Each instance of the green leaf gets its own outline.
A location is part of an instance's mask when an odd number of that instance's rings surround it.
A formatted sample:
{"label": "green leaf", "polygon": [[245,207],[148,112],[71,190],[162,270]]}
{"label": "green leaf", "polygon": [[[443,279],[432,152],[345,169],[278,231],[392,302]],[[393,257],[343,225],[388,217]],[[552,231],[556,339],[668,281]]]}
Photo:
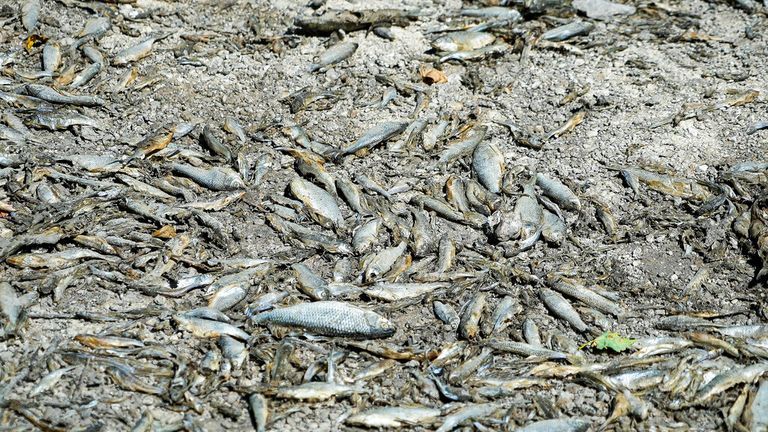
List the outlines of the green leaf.
{"label": "green leaf", "polygon": [[631,347],[637,340],[637,339],[623,337],[617,333],[613,332],[605,332],[600,336],[584,345],[581,348],[588,346],[601,350],[610,349],[616,352],[621,352]]}

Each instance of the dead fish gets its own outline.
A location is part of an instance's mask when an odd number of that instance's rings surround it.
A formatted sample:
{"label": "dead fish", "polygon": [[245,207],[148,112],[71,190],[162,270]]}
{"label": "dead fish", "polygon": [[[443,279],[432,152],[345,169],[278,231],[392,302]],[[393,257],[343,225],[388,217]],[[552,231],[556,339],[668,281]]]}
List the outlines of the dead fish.
{"label": "dead fish", "polygon": [[88,334],[79,334],[74,337],[74,339],[83,345],[93,348],[102,349],[125,348],[140,348],[145,346],[144,343],[139,340],[130,338],[114,336],[104,336]]}
{"label": "dead fish", "polygon": [[558,293],[552,290],[545,288],[541,288],[539,292],[539,296],[546,307],[556,316],[563,319],[570,324],[575,329],[581,332],[586,331],[588,327],[582,320],[578,313],[569,302]]}
{"label": "dead fish", "polygon": [[586,114],[586,111],[580,110],[569,118],[564,125],[548,134],[547,139],[557,138],[565,134],[574,130],[577,125],[581,124]]}
{"label": "dead fish", "polygon": [[619,306],[612,301],[600,295],[584,286],[576,280],[552,274],[547,277],[550,287],[557,291],[570,297],[575,298],[590,306],[595,308],[603,312],[609,313],[620,318],[624,315]]}
{"label": "dead fish", "polygon": [[0,282],[0,311],[5,322],[4,327],[0,328],[3,332],[0,335],[14,333],[19,324],[23,319],[23,310],[33,302],[38,296],[36,292],[31,292],[19,297],[14,289],[9,282]]}
{"label": "dead fish", "polygon": [[463,407],[454,413],[446,416],[444,418],[443,424],[435,432],[450,432],[466,421],[472,419],[480,419],[491,416],[500,409],[500,406],[496,404],[471,404]]}
{"label": "dead fish", "polygon": [[251,414],[255,424],[255,428],[256,432],[266,432],[267,423],[269,414],[267,399],[261,394],[257,393],[253,393],[247,397]]}
{"label": "dead fish", "polygon": [[498,6],[490,6],[492,7],[474,8],[462,8],[459,13],[463,16],[482,18],[492,18],[512,22],[520,21],[522,18],[521,14],[514,8]]}
{"label": "dead fish", "polygon": [[355,153],[362,149],[370,149],[383,142],[388,140],[401,133],[405,130],[409,123],[407,122],[402,122],[395,121],[391,122],[386,122],[373,127],[364,133],[358,140],[341,151],[340,155],[343,156]]}
{"label": "dead fish", "polygon": [[495,35],[488,33],[464,31],[450,33],[450,34],[435,39],[431,44],[434,49],[441,52],[452,52],[473,50],[484,47],[493,43],[496,39]]}
{"label": "dead fish", "polygon": [[226,131],[236,136],[241,143],[243,143],[247,140],[245,130],[236,118],[232,116],[227,116],[224,121],[223,128]]}
{"label": "dead fish", "polygon": [[407,247],[407,242],[402,242],[396,246],[384,249],[371,257],[365,261],[365,270],[363,274],[365,281],[371,281],[375,280],[380,276],[388,272],[392,267],[396,261],[405,251]]}
{"label": "dead fish", "polygon": [[393,359],[384,359],[372,363],[367,366],[355,374],[352,378],[351,382],[357,382],[362,381],[376,377],[398,365],[397,361]]}
{"label": "dead fish", "polygon": [[564,418],[562,419],[551,419],[535,422],[515,430],[518,432],[582,432],[586,431],[590,428],[590,424],[587,420],[568,418]]}
{"label": "dead fish", "polygon": [[97,17],[99,18],[90,19],[85,23],[84,27],[76,36],[80,38],[94,37],[98,37],[102,35],[111,28],[111,23],[109,19],[105,17]]}
{"label": "dead fish", "polygon": [[40,128],[55,131],[66,130],[75,126],[88,126],[97,129],[102,129],[105,127],[100,121],[76,112],[66,112],[59,110],[47,112],[37,112],[29,119],[29,125],[36,128]]}
{"label": "dead fish", "polygon": [[214,167],[209,169],[205,169],[183,164],[175,163],[170,166],[174,173],[187,177],[191,179],[200,185],[212,190],[219,191],[227,191],[231,190],[242,189],[246,187],[245,183],[238,173],[229,167]]}
{"label": "dead fish", "polygon": [[93,63],[88,66],[79,72],[73,79],[69,85],[69,87],[74,88],[82,87],[86,84],[92,79],[101,71],[102,65],[98,63]]}
{"label": "dead fish", "polygon": [[486,325],[482,327],[484,335],[489,336],[494,333],[501,331],[508,325],[510,320],[518,313],[522,311],[522,306],[510,296],[505,296],[497,305],[492,314],[490,320],[486,321]]}
{"label": "dead fish", "polygon": [[493,339],[487,342],[487,345],[497,351],[512,353],[523,356],[534,356],[555,360],[568,359],[568,354],[544,348],[539,345],[533,345],[529,343],[517,342],[513,341]]}
{"label": "dead fish", "polygon": [[441,414],[441,410],[432,408],[422,407],[382,407],[372,408],[348,417],[345,421],[348,425],[375,428],[391,427],[396,428],[415,425],[424,426],[431,424],[437,420]]}
{"label": "dead fish", "polygon": [[275,397],[285,399],[291,399],[311,401],[321,401],[333,398],[341,398],[348,397],[355,393],[365,392],[361,389],[356,387],[332,383],[316,382],[310,382],[290,387],[279,387],[275,393]]}
{"label": "dead fish", "polygon": [[743,367],[737,367],[733,369],[719,374],[697,391],[693,399],[690,403],[684,403],[679,400],[673,400],[670,406],[673,410],[688,406],[700,405],[707,401],[711,398],[727,390],[732,387],[740,384],[753,382],[758,379],[768,371],[768,363],[758,363]]}
{"label": "dead fish", "polygon": [[479,292],[464,306],[459,325],[459,335],[464,339],[471,340],[477,338],[479,331],[479,322],[486,304],[487,294],[484,292]]}
{"label": "dead fish", "polygon": [[84,106],[100,106],[104,105],[105,101],[99,97],[93,96],[82,96],[64,95],[49,87],[39,84],[27,84],[23,87],[28,95],[49,102],[59,104],[64,104]]}
{"label": "dead fish", "polygon": [[541,35],[540,39],[551,41],[563,41],[576,36],[586,35],[590,33],[594,27],[593,23],[582,21],[575,21],[549,30]]}
{"label": "dead fish", "polygon": [[768,430],[768,380],[762,380],[760,383],[757,391],[752,399],[751,406],[748,408],[752,415],[750,431],[763,431]]}
{"label": "dead fish", "polygon": [[112,61],[112,65],[122,65],[137,61],[147,56],[151,53],[154,43],[166,37],[170,36],[170,33],[148,38],[141,42],[133,46],[124,49],[115,55]]}
{"label": "dead fish", "polygon": [[308,67],[310,72],[314,72],[320,70],[320,69],[340,62],[352,56],[358,48],[358,44],[354,42],[341,42],[332,46],[317,57],[317,61]]}
{"label": "dead fish", "polygon": [[209,125],[205,125],[200,135],[200,141],[202,145],[214,154],[220,156],[226,160],[224,161],[230,162],[234,159],[231,150],[215,136]]}
{"label": "dead fish", "polygon": [[373,312],[346,303],[333,301],[319,301],[319,302],[299,304],[257,314],[251,318],[254,324],[274,324],[282,326],[301,328],[320,335],[359,338],[382,338],[391,336],[396,332],[393,324],[385,318]]}
{"label": "dead fish", "polygon": [[313,300],[325,300],[329,298],[330,294],[328,290],[328,283],[304,264],[298,263],[291,266],[294,271],[295,276],[299,285],[299,290],[308,296]]}
{"label": "dead fish", "polygon": [[378,237],[378,233],[381,226],[381,219],[375,218],[369,221],[364,223],[355,229],[353,233],[352,245],[356,253],[360,254],[363,253],[371,247],[376,241]]}
{"label": "dead fish", "polygon": [[549,243],[556,246],[561,244],[565,240],[567,228],[563,220],[557,215],[547,210],[543,210],[542,227],[541,236]]}
{"label": "dead fish", "polygon": [[250,336],[242,330],[232,325],[223,322],[186,316],[182,314],[178,314],[173,317],[180,327],[192,333],[193,335],[204,338],[218,338],[222,336],[230,336],[236,339],[244,340],[248,340]]}
{"label": "dead fish", "polygon": [[341,192],[341,195],[352,210],[361,215],[365,215],[370,213],[367,207],[365,198],[362,192],[355,184],[343,177],[340,177],[335,180],[336,189]]}
{"label": "dead fish", "polygon": [[581,205],[579,198],[564,184],[558,180],[549,177],[543,174],[539,173],[536,176],[536,184],[541,188],[544,195],[551,199],[562,208],[572,210],[580,210]]}
{"label": "dead fish", "polygon": [[504,158],[499,149],[493,143],[487,142],[480,142],[476,147],[473,154],[472,167],[481,184],[490,192],[494,194],[500,194],[504,168]]}
{"label": "dead fish", "polygon": [[483,125],[479,125],[470,129],[469,131],[465,132],[461,138],[448,144],[438,161],[438,164],[447,164],[455,160],[473,153],[478,145],[483,139],[487,132],[487,126]]}
{"label": "dead fish", "polygon": [[42,56],[42,61],[43,71],[52,73],[58,70],[61,64],[61,50],[59,44],[55,42],[50,41],[43,47]]}
{"label": "dead fish", "polygon": [[439,59],[439,63],[445,63],[451,61],[466,61],[481,60],[486,58],[503,54],[510,50],[511,46],[505,43],[499,43],[476,49],[470,50],[457,51],[442,57]]}
{"label": "dead fish", "polygon": [[290,184],[290,190],[295,197],[303,202],[313,219],[319,224],[325,227],[339,227],[344,225],[344,220],[340,210],[336,201],[332,195],[321,188],[299,177],[295,177]]}
{"label": "dead fish", "polygon": [[37,25],[41,9],[41,0],[26,0],[21,6],[21,18],[22,24],[27,31],[31,33]]}
{"label": "dead fish", "polygon": [[396,301],[404,299],[418,297],[432,292],[438,289],[448,287],[449,284],[440,282],[430,283],[385,283],[381,282],[375,284],[369,288],[364,289],[364,293],[369,297],[384,301]]}
{"label": "dead fish", "polygon": [[96,259],[114,262],[120,261],[120,257],[108,256],[97,253],[87,249],[71,248],[60,252],[46,253],[31,253],[16,255],[6,258],[7,263],[16,267],[39,269],[43,268],[52,269],[61,269],[75,264],[77,261],[85,259]]}
{"label": "dead fish", "polygon": [[58,369],[47,374],[42,378],[40,380],[30,392],[28,396],[29,398],[33,398],[47,391],[58,383],[60,379],[68,373],[76,368],[76,366],[69,366]]}
{"label": "dead fish", "polygon": [[389,200],[393,199],[392,198],[391,194],[373,179],[363,174],[359,174],[356,179],[359,184],[365,189],[370,192],[374,192],[384,197]]}
{"label": "dead fish", "polygon": [[444,323],[450,325],[455,325],[459,320],[459,316],[456,312],[451,306],[446,304],[439,301],[433,301],[433,309],[435,316],[439,319]]}

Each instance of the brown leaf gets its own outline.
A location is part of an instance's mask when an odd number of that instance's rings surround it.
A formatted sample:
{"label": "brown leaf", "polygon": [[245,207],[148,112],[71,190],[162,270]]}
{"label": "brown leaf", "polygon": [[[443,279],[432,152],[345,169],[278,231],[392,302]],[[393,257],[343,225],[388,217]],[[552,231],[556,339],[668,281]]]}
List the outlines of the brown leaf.
{"label": "brown leaf", "polygon": [[419,72],[423,82],[429,85],[436,84],[444,83],[448,81],[446,75],[440,70],[431,67],[429,66],[423,65],[419,68]]}
{"label": "brown leaf", "polygon": [[153,232],[152,235],[154,237],[164,239],[170,239],[176,236],[176,231],[174,227],[170,225],[166,225]]}

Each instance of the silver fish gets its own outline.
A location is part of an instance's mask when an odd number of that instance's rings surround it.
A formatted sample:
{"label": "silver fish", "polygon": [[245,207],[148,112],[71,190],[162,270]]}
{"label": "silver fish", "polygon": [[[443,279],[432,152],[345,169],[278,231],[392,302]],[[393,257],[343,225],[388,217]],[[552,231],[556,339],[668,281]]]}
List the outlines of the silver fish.
{"label": "silver fish", "polygon": [[299,304],[261,313],[252,317],[254,324],[273,324],[290,327],[298,327],[320,335],[359,338],[382,338],[391,336],[396,332],[393,324],[385,318],[373,312],[346,303],[333,301],[319,301],[319,302]]}
{"label": "silver fish", "polygon": [[373,127],[364,133],[358,140],[341,151],[341,156],[352,154],[364,148],[371,148],[400,134],[405,130],[409,123],[393,121],[394,122],[386,122]]}
{"label": "silver fish", "polygon": [[41,9],[41,0],[26,0],[21,7],[21,18],[22,24],[27,31],[28,32],[32,32],[37,25]]}
{"label": "silver fish", "polygon": [[238,173],[229,167],[216,167],[208,169],[204,169],[185,164],[174,163],[171,166],[173,172],[184,176],[209,189],[219,191],[224,191],[242,189],[246,187],[245,183]]}
{"label": "silver fish", "polygon": [[592,23],[583,21],[575,21],[549,30],[540,36],[541,39],[551,41],[563,41],[576,36],[585,35],[589,34],[595,26]]}
{"label": "silver fish", "polygon": [[584,323],[578,313],[569,302],[558,293],[552,290],[545,288],[541,288],[539,292],[539,296],[544,304],[554,315],[563,319],[580,332],[586,331],[588,327],[586,323]]}
{"label": "silver fish", "polygon": [[324,67],[338,63],[348,58],[354,54],[358,47],[358,44],[354,42],[341,42],[332,46],[318,56],[316,63],[314,63],[308,68],[311,73],[319,70]]}
{"label": "silver fish", "polygon": [[439,418],[441,414],[441,410],[432,408],[422,407],[378,407],[369,409],[353,415],[346,419],[345,423],[355,426],[360,426],[372,428],[382,428],[389,427],[396,428],[415,425],[425,425],[430,424]]}
{"label": "silver fish", "polygon": [[497,146],[489,142],[481,142],[476,147],[473,154],[472,167],[480,183],[489,191],[494,194],[500,193],[501,189],[501,184],[504,172],[504,158]]}

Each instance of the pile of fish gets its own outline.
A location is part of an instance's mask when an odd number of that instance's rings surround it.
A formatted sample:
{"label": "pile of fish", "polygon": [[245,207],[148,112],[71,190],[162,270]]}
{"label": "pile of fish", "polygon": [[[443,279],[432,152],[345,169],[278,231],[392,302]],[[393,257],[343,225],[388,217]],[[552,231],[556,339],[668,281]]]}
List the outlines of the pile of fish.
{"label": "pile of fish", "polygon": [[[685,310],[685,299],[695,296],[715,267],[702,267],[683,289],[677,302],[659,299],[662,318],[632,306],[635,293],[600,264],[608,249],[639,240],[637,221],[626,221],[602,197],[587,193],[583,183],[546,165],[517,164],[508,144],[534,159],[576,130],[595,107],[582,101],[590,86],[573,88],[559,104],[573,108],[563,123],[532,130],[510,119],[499,105],[470,111],[457,100],[435,107],[436,86],[457,85],[493,95],[469,73],[458,82],[444,73],[449,65],[492,64],[502,57],[525,61],[546,49],[565,56],[596,48],[580,40],[614,22],[641,16],[681,18],[647,2],[642,8],[602,0],[514,1],[499,7],[472,3],[453,11],[390,9],[334,10],[314,0],[279,35],[271,31],[286,19],[267,7],[244,43],[251,51],[277,53],[314,47],[313,60],[302,65],[291,93],[280,97],[282,112],[254,118],[232,105],[221,119],[190,116],[127,126],[124,118],[135,118],[131,100],[153,97],[156,88],[171,83],[168,73],[144,66],[154,58],[188,71],[209,67],[201,46],[217,38],[216,29],[171,30],[155,22],[185,16],[181,4],[146,1],[99,2],[23,0],[18,8],[3,6],[0,93],[0,391],[0,429],[169,431],[182,430],[386,428],[541,431],[722,429],[768,431],[768,309],[764,299],[750,310]],[[680,231],[683,252],[712,256],[712,263],[742,253],[753,268],[749,290],[763,289],[768,275],[768,161],[742,161],[697,178],[617,163],[603,166],[616,188],[648,209],[673,208],[644,222]],[[339,76],[371,43],[394,44],[406,28],[418,28],[429,43],[418,74],[382,67],[373,77],[344,76],[374,86],[376,96],[363,101],[331,82],[300,77]],[[378,120],[362,130],[337,130],[336,139],[314,135],[309,118],[344,100]],[[759,98],[758,90],[745,89],[718,102],[688,105],[672,118],[650,126],[657,130],[721,110],[738,110]],[[638,339],[622,352],[601,351],[592,343],[606,331]],[[717,410],[718,423],[699,426],[697,416]],[[212,17],[244,2],[221,2]],[[331,409],[332,418],[317,419],[314,409]]]}

